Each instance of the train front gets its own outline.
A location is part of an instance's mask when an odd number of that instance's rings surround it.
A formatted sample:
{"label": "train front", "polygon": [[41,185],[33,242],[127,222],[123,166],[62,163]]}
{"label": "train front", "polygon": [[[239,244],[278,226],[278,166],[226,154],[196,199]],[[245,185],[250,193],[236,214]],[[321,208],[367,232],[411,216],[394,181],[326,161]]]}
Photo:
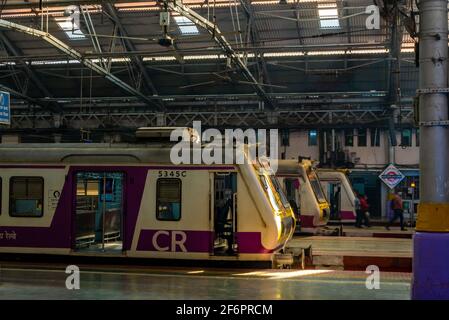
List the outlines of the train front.
{"label": "train front", "polygon": [[269,211],[267,215],[271,215],[267,219],[268,223],[267,224],[271,232],[267,233],[264,240],[271,243],[270,247],[276,248],[278,250],[282,249],[285,245],[292,237],[296,226],[296,221],[294,213],[273,171],[269,165],[258,160],[253,163],[254,173],[257,175],[259,186],[263,190]]}
{"label": "train front", "polygon": [[318,208],[319,216],[317,216],[314,222],[314,226],[325,226],[330,218],[330,206],[328,201],[323,190],[318,176],[316,170],[311,161],[303,160],[302,163],[314,194],[316,199]]}

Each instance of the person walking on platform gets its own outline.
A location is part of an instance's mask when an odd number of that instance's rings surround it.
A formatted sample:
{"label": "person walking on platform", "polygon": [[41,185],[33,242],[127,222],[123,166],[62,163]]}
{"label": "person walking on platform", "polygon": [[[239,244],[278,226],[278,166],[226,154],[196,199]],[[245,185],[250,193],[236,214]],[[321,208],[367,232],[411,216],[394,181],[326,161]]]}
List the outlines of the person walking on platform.
{"label": "person walking on platform", "polygon": [[356,214],[356,220],[355,227],[360,228],[361,228],[362,220],[362,213],[360,199],[360,194],[357,192],[355,192],[355,196],[354,203]]}
{"label": "person walking on platform", "polygon": [[363,220],[363,224],[367,227],[370,228],[369,211],[369,206],[368,201],[366,195],[360,195],[359,201],[360,199],[361,215],[361,223]]}
{"label": "person walking on platform", "polygon": [[407,229],[406,230],[404,226],[403,207],[403,201],[400,194],[399,193],[395,193],[392,200],[391,205],[394,213],[393,216],[388,223],[386,227],[387,230],[390,230],[390,226],[399,218],[400,222],[400,226],[402,231],[406,231]]}

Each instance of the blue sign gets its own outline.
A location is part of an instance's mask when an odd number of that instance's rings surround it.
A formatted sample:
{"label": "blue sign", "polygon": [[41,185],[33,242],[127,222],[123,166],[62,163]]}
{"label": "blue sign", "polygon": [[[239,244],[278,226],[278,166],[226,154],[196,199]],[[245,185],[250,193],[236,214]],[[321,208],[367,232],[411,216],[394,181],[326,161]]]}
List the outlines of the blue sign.
{"label": "blue sign", "polygon": [[11,121],[10,102],[10,95],[8,92],[4,92],[0,91],[0,124],[5,124],[10,125]]}

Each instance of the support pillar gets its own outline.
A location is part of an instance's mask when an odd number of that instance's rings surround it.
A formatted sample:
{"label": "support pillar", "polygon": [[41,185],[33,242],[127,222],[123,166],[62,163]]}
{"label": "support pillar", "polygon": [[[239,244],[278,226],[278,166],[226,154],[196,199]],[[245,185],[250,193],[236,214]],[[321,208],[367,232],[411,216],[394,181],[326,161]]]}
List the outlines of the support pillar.
{"label": "support pillar", "polygon": [[412,299],[449,299],[449,167],[448,163],[449,153],[449,128],[444,124],[448,119],[448,97],[446,92],[437,92],[431,89],[444,89],[448,87],[447,75],[448,43],[448,23],[447,0],[419,0],[420,24],[419,36],[420,52],[419,88],[420,98],[420,132],[421,136],[420,159],[421,176],[420,180],[421,202],[418,209],[417,231],[413,241],[414,248],[412,290]]}

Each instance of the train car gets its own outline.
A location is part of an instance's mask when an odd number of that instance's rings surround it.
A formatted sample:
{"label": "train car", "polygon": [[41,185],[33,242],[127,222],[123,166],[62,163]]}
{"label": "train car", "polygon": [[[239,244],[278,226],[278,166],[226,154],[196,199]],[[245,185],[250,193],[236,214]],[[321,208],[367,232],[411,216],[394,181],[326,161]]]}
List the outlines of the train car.
{"label": "train car", "polygon": [[282,250],[294,232],[295,218],[289,204],[285,203],[265,170],[252,164],[198,165],[172,165],[169,147],[151,145],[107,144],[19,144],[15,145],[0,145],[0,253],[20,253],[95,256],[115,256],[135,258],[259,261],[271,261],[274,255]]}
{"label": "train car", "polygon": [[315,234],[320,232],[320,228],[325,227],[329,218],[330,208],[311,160],[303,160],[299,162],[295,160],[279,160],[278,165],[278,169],[276,174],[284,190],[287,197],[300,221],[300,232],[307,233],[311,233]]}
{"label": "train car", "polygon": [[355,222],[356,217],[355,204],[355,200],[356,196],[345,171],[328,169],[318,169],[317,171],[321,184],[327,195],[327,199],[329,199],[331,211],[331,220],[338,220],[344,222]]}

